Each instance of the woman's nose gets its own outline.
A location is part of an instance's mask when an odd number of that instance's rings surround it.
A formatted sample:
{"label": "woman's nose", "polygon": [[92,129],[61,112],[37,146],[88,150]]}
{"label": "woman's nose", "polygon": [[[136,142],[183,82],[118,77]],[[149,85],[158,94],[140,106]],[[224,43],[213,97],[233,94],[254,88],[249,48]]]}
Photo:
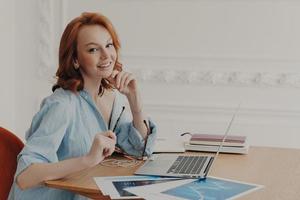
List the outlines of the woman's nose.
{"label": "woman's nose", "polygon": [[108,58],[109,54],[107,50],[106,49],[102,49],[101,51],[100,58],[101,59],[103,60]]}

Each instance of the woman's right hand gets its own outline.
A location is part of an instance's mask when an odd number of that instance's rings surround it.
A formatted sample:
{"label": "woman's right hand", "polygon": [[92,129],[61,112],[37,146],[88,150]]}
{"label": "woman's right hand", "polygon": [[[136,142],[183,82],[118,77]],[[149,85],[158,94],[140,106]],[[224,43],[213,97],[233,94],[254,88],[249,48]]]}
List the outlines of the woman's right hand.
{"label": "woman's right hand", "polygon": [[106,157],[112,154],[115,148],[116,138],[115,134],[111,130],[103,133],[97,133],[95,136],[91,147],[89,153],[84,156],[62,160],[62,161],[50,163],[34,163],[27,168],[23,171],[17,176],[17,184],[21,189],[25,189],[33,187],[43,183],[48,180],[53,180],[62,178],[77,171],[85,169],[88,167],[92,167],[99,163]]}
{"label": "woman's right hand", "polygon": [[105,158],[111,155],[114,151],[116,142],[116,138],[115,134],[111,131],[106,131],[108,132],[101,133],[97,133],[94,138],[93,143],[89,152],[86,156],[87,159],[90,166],[94,166],[98,164]]}

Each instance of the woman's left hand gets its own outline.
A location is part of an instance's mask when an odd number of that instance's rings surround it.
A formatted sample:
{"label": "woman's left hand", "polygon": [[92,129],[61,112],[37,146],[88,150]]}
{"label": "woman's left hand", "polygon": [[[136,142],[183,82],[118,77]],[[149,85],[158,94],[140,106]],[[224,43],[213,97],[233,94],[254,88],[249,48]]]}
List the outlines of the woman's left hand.
{"label": "woman's left hand", "polygon": [[137,82],[135,78],[131,73],[123,71],[114,70],[111,75],[109,79],[114,86],[123,94],[127,96],[131,95],[129,94],[135,94],[133,93],[137,92]]}

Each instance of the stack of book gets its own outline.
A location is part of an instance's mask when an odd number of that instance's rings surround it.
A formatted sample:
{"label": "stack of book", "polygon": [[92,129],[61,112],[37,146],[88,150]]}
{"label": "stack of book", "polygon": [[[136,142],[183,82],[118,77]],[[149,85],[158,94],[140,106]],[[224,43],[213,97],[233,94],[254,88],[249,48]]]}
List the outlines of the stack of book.
{"label": "stack of book", "polygon": [[[199,134],[193,134],[189,141],[184,144],[185,150],[194,151],[215,152],[217,152],[223,140],[224,135]],[[249,146],[247,143],[247,136],[228,135],[225,139],[219,152],[228,153],[247,154],[248,152]]]}

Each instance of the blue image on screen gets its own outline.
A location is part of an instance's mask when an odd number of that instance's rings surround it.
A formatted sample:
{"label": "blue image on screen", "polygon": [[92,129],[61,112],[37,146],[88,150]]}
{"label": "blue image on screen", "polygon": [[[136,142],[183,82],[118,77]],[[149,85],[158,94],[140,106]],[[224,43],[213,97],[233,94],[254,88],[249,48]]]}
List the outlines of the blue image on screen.
{"label": "blue image on screen", "polygon": [[163,192],[162,193],[191,200],[223,200],[234,196],[252,189],[256,187],[255,185],[251,185],[242,183],[234,182],[226,180],[218,179],[208,177],[205,179],[199,180],[183,185],[167,190]]}

